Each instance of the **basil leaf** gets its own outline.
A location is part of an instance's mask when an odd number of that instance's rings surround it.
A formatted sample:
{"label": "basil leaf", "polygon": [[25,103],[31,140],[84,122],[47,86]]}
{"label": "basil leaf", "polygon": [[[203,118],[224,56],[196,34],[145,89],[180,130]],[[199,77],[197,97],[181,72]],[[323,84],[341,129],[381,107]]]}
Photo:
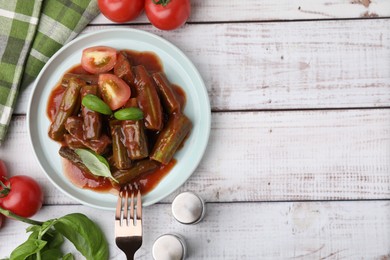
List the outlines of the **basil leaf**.
{"label": "basil leaf", "polygon": [[53,249],[49,249],[43,252],[41,252],[41,260],[50,260],[61,259],[63,256],[63,254],[60,248],[51,248]]}
{"label": "basil leaf", "polygon": [[45,221],[42,225],[40,229],[40,234],[39,232],[40,238],[44,238],[43,237],[47,232],[51,230],[52,227],[57,220],[55,219],[50,219],[52,220]]}
{"label": "basil leaf", "polygon": [[104,163],[107,167],[109,170],[110,167],[108,161],[102,156],[93,152],[91,153],[94,153],[97,158],[98,158],[100,162]]}
{"label": "basil leaf", "polygon": [[105,158],[88,150],[84,149],[75,149],[76,154],[79,156],[83,163],[88,169],[90,172],[96,176],[106,177],[110,178],[116,182],[118,182],[111,174],[108,162]]}
{"label": "basil leaf", "polygon": [[38,239],[39,233],[40,230],[39,230],[32,232],[28,238],[28,240],[33,239]]}
{"label": "basil leaf", "polygon": [[48,241],[48,245],[47,243],[48,248],[52,249],[56,248],[60,248],[64,241],[62,234],[53,229],[52,229],[47,232],[46,233],[43,238],[44,240]]}
{"label": "basil leaf", "polygon": [[42,226],[36,225],[32,225],[26,228],[26,230],[27,234],[29,232],[35,232],[40,231],[41,227]]}
{"label": "basil leaf", "polygon": [[141,109],[134,107],[130,107],[128,108],[124,108],[115,112],[114,115],[115,118],[119,120],[140,120],[144,118],[144,115]]}
{"label": "basil leaf", "polygon": [[30,238],[22,244],[17,247],[11,254],[10,256],[10,260],[24,260],[28,257],[35,254],[44,248],[47,243],[48,242],[43,240],[37,239],[30,239]]}
{"label": "basil leaf", "polygon": [[87,95],[83,97],[82,101],[82,105],[91,110],[105,115],[110,115],[113,113],[112,112],[109,106],[101,99],[95,95],[91,94],[87,94]]}
{"label": "basil leaf", "polygon": [[65,256],[63,256],[62,260],[74,260],[74,256],[70,253],[66,254]]}
{"label": "basil leaf", "polygon": [[55,229],[72,242],[79,252],[86,257],[87,260],[97,260],[95,259],[103,260],[108,259],[109,255],[109,251],[107,242],[105,237],[100,228],[96,224],[83,214],[77,213],[73,213],[60,218],[58,220],[54,225]]}

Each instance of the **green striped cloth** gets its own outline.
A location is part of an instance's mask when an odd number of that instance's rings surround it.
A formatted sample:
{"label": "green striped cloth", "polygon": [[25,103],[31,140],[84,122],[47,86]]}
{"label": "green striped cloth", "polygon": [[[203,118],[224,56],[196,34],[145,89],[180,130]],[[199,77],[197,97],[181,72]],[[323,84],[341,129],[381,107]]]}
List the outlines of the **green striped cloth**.
{"label": "green striped cloth", "polygon": [[0,144],[4,140],[16,101],[20,86],[26,86],[34,80],[48,59],[66,43],[74,38],[99,12],[96,0],[0,0]]}

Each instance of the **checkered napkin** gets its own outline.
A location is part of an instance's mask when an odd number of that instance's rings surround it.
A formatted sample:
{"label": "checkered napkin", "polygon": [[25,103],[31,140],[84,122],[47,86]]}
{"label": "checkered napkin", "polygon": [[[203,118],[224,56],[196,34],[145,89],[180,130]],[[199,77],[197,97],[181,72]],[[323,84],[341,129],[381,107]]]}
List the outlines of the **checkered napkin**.
{"label": "checkered napkin", "polygon": [[26,86],[33,81],[49,58],[65,44],[74,38],[99,12],[96,0],[0,0],[0,144],[4,140],[16,101],[20,86]]}

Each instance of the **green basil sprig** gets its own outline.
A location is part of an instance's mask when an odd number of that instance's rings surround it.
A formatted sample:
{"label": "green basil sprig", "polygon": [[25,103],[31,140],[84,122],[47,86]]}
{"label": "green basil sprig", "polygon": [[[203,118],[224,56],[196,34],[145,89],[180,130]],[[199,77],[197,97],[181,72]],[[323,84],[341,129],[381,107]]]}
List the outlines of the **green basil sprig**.
{"label": "green basil sprig", "polygon": [[87,95],[83,97],[82,101],[82,105],[91,110],[105,115],[112,115],[112,111],[108,105],[101,99],[95,95],[91,94],[87,94]]}
{"label": "green basil sprig", "polygon": [[109,253],[107,242],[105,237],[98,226],[87,217],[85,215],[78,213],[72,213],[74,214],[69,214],[57,220],[54,225],[55,229],[73,243],[79,252],[81,252],[88,260],[103,259],[108,259]]}
{"label": "green basil sprig", "polygon": [[85,149],[75,149],[76,154],[79,156],[83,163],[88,169],[90,172],[96,176],[107,177],[111,179],[116,182],[118,182],[111,174],[111,172],[107,160],[103,157],[89,150]]}
{"label": "green basil sprig", "polygon": [[25,230],[31,233],[27,240],[16,248],[10,255],[10,260],[41,259],[41,260],[52,259],[75,260],[71,253],[64,254],[61,248],[64,241],[64,237],[74,244],[77,250],[88,260],[105,260],[109,258],[109,250],[107,241],[103,233],[97,224],[96,224],[86,216],[80,213],[75,213],[69,214],[57,219],[53,219],[43,222],[36,221],[18,216],[11,212],[0,207],[0,213],[26,223],[33,224]]}
{"label": "green basil sprig", "polygon": [[128,108],[124,108],[119,110],[114,113],[114,117],[119,120],[140,120],[144,118],[144,115],[141,109],[134,107],[130,107]]}

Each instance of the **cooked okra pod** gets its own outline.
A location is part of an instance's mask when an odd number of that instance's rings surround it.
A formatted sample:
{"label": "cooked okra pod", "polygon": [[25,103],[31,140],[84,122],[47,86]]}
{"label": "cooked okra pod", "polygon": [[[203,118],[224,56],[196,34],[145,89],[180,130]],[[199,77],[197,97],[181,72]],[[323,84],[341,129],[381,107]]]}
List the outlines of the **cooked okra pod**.
{"label": "cooked okra pod", "polygon": [[127,120],[122,122],[122,127],[124,136],[124,140],[125,145],[128,149],[129,155],[132,160],[136,160],[146,158],[148,155],[148,148],[147,139],[144,131],[144,127],[142,121],[133,121]]}
{"label": "cooked okra pod", "polygon": [[[100,113],[93,111],[89,109],[84,106],[83,105],[81,110],[82,114],[83,120],[83,125],[84,135],[87,140],[92,139],[96,139],[100,138],[102,129],[102,117]],[[86,85],[82,87],[81,92],[81,98],[85,97],[88,93],[89,94],[97,95],[98,90],[96,85]]]}
{"label": "cooked okra pod", "polygon": [[138,105],[137,98],[131,98],[126,102],[125,106],[126,108],[129,107],[137,107],[138,109]]}
{"label": "cooked okra pod", "polygon": [[49,137],[57,141],[61,141],[66,131],[65,129],[65,125],[67,118],[78,112],[80,105],[80,88],[86,83],[78,79],[73,78],[69,80],[69,86],[65,91],[63,96],[57,113],[50,127],[49,132]]}
{"label": "cooked okra pod", "polygon": [[113,121],[110,121],[110,125],[112,140],[112,146],[113,154],[114,166],[119,169],[122,170],[130,168],[131,164],[131,160],[130,159],[126,148],[122,141],[123,137],[122,131],[122,127],[120,121],[115,120],[111,120]]}
{"label": "cooked okra pod", "polygon": [[60,156],[68,160],[78,167],[81,170],[88,173],[92,174],[82,161],[75,151],[68,147],[64,146],[62,146],[59,151]]}
{"label": "cooked okra pod", "polygon": [[84,136],[83,129],[83,121],[81,117],[72,116],[67,119],[65,126],[65,128],[69,134],[64,134],[65,142],[69,147],[76,148],[88,148],[92,150],[98,154],[102,154],[106,151],[109,144],[111,144],[111,139],[106,135],[101,135],[99,139],[94,139],[86,140]]}
{"label": "cooked okra pod", "polygon": [[76,138],[69,134],[65,134],[64,137],[64,143],[69,147],[72,149],[85,148],[83,149],[87,148],[84,144],[84,142],[77,138]]}
{"label": "cooked okra pod", "polygon": [[158,162],[152,160],[146,159],[145,160],[137,161],[130,169],[126,170],[119,170],[115,172],[112,174],[114,178],[118,181],[121,186],[128,184],[136,178],[141,176],[142,175],[147,174],[157,169],[160,165]]}
{"label": "cooked okra pod", "polygon": [[66,73],[63,77],[61,81],[61,85],[64,87],[68,87],[70,79],[75,78],[82,80],[89,84],[95,85],[98,84],[98,75],[84,74]]}
{"label": "cooked okra pod", "polygon": [[170,83],[164,74],[160,72],[156,73],[155,72],[152,76],[156,84],[158,93],[160,97],[162,103],[166,111],[170,114],[174,112],[180,112],[181,110],[181,106],[179,100],[175,91]]}
{"label": "cooked okra pod", "polygon": [[163,118],[162,109],[157,91],[154,82],[149,75],[144,66],[140,65],[135,67],[134,69],[136,77],[136,82],[135,86],[136,88],[138,105],[140,109],[144,112],[144,119],[145,127],[151,130],[158,131],[162,129],[163,123]]}
{"label": "cooked okra pod", "polygon": [[127,57],[127,56],[126,52],[122,51],[120,51],[117,55],[117,59],[116,63],[114,67],[114,74],[125,81],[130,87],[134,86],[135,81],[135,77],[133,71],[132,72],[132,67]]}
{"label": "cooked okra pod", "polygon": [[173,157],[176,151],[181,144],[192,128],[192,123],[184,114],[180,113],[173,113],[170,117],[166,125],[159,135],[155,144],[152,152],[150,158],[159,162],[163,164],[168,164]]}
{"label": "cooked okra pod", "polygon": [[82,140],[84,139],[83,130],[83,121],[81,117],[75,116],[71,116],[66,120],[65,127],[66,131],[72,136],[78,139]]}

